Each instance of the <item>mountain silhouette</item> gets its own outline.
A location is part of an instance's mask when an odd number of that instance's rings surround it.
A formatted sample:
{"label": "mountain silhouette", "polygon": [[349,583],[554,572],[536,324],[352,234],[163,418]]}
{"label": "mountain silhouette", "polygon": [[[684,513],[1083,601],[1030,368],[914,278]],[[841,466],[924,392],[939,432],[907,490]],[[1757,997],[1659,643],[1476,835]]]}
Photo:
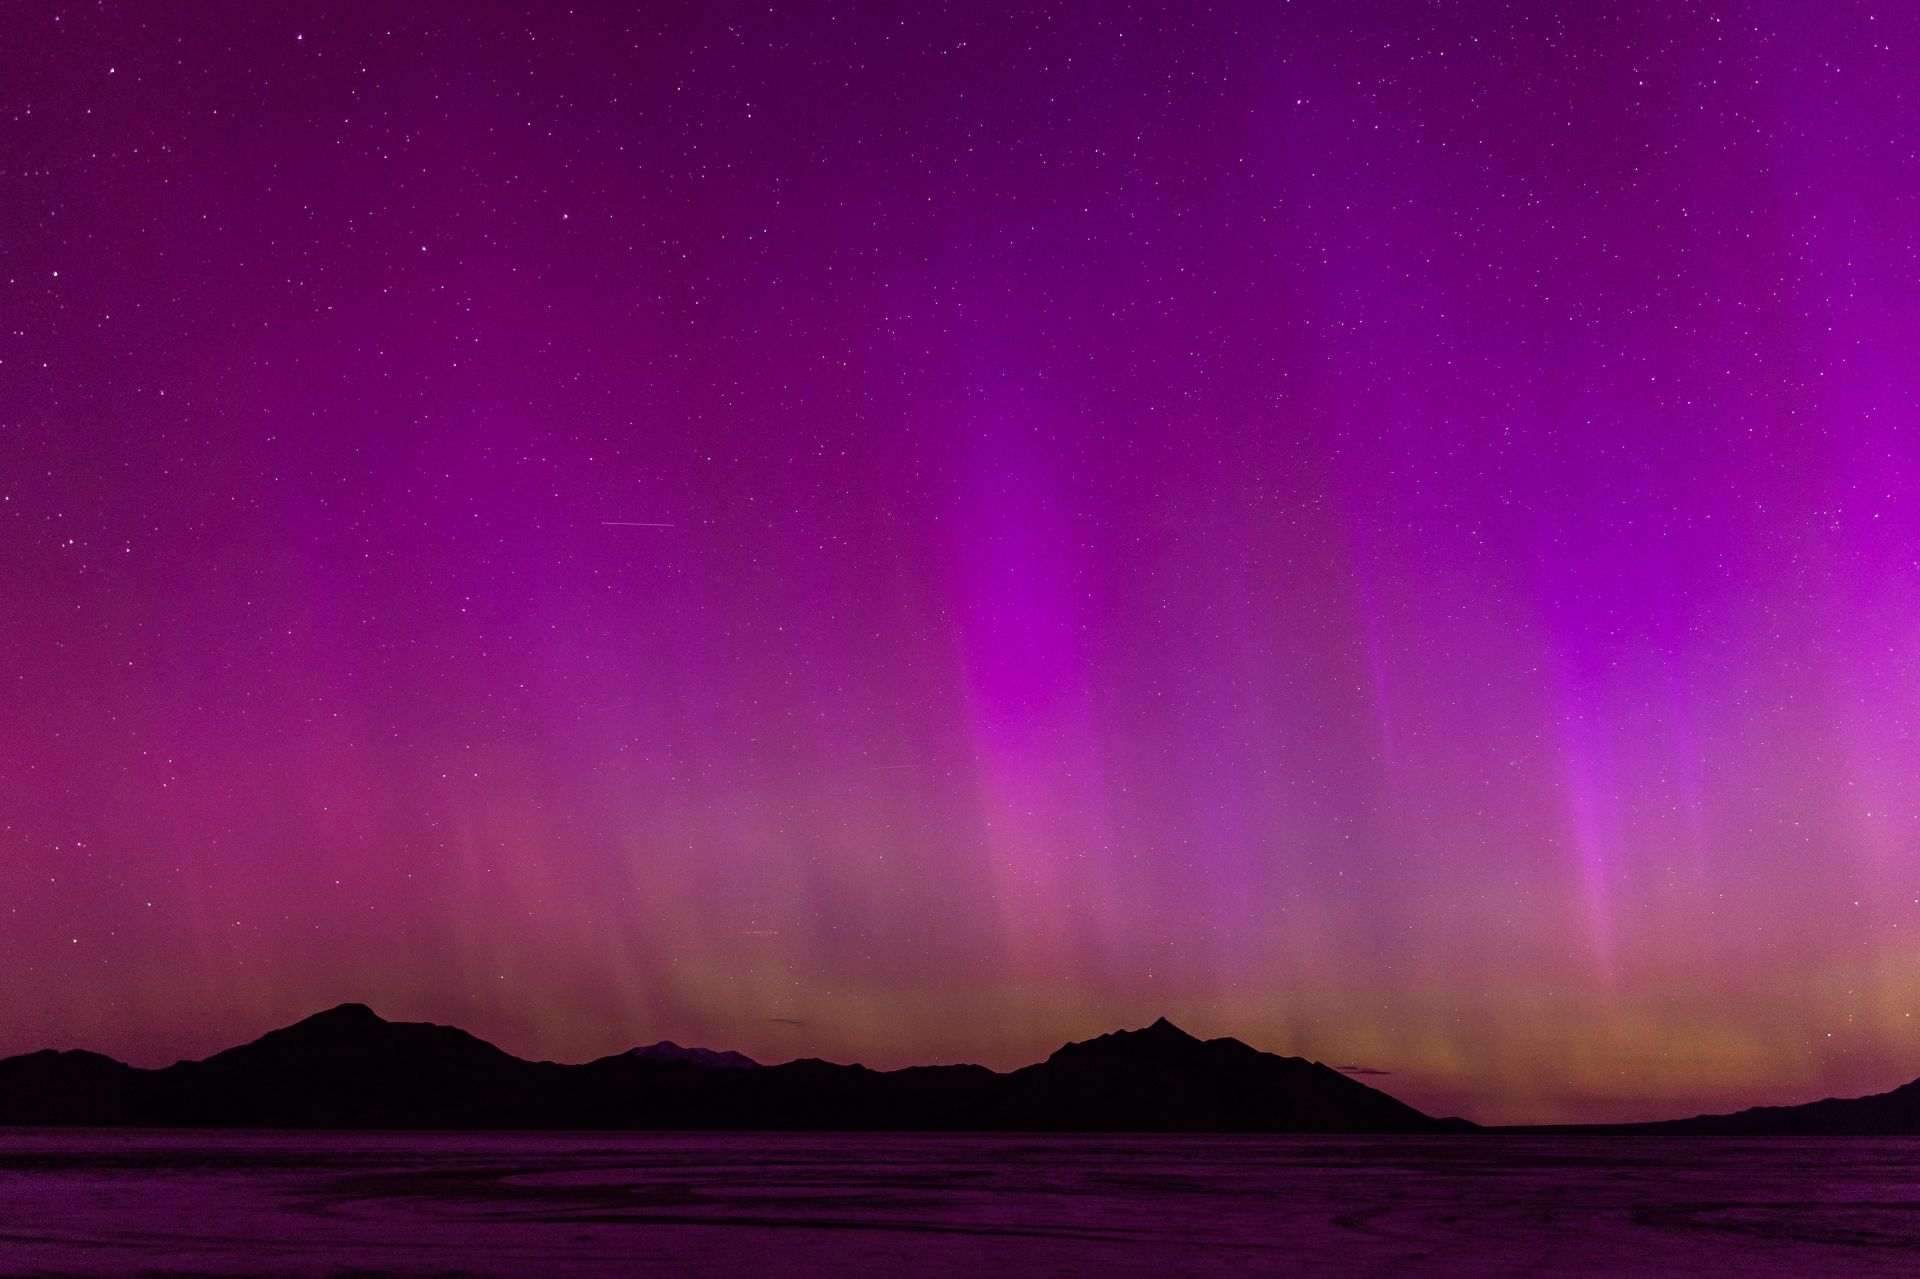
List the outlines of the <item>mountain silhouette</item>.
{"label": "mountain silhouette", "polygon": [[662,1040],[654,1044],[630,1049],[625,1055],[629,1058],[638,1060],[679,1062],[714,1069],[742,1069],[757,1068],[759,1063],[743,1054],[732,1051],[719,1051],[698,1047],[684,1047],[671,1041]]}
{"label": "mountain silhouette", "polygon": [[527,1111],[526,1102],[557,1068],[548,1064],[525,1062],[462,1030],[430,1024],[387,1022],[363,1004],[344,1004],[198,1062],[184,1062],[157,1072],[148,1093],[153,1121],[187,1124],[308,1127],[473,1126],[473,1117],[490,1111],[517,1116]]}
{"label": "mountain silhouette", "polygon": [[145,1073],[103,1055],[85,1051],[57,1051],[49,1049],[0,1060],[0,1122],[46,1124],[109,1124],[134,1122],[138,1117],[132,1106]]}
{"label": "mountain silhouette", "polygon": [[1107,1130],[1116,1116],[1127,1116],[1131,1127],[1167,1131],[1355,1132],[1400,1133],[1471,1127],[1462,1121],[1439,1121],[1330,1067],[1300,1058],[1269,1055],[1230,1037],[1202,1041],[1162,1018],[1143,1030],[1115,1032],[1062,1047],[1042,1063],[1013,1072],[987,1109],[995,1127]]}
{"label": "mountain silhouette", "polygon": [[208,1058],[153,1070],[137,1069],[94,1053],[45,1051],[0,1061],[0,1123],[393,1128],[598,1128],[1436,1133],[1472,1129],[1462,1120],[1437,1120],[1328,1066],[1260,1052],[1234,1039],[1199,1040],[1165,1021],[1064,1046],[1045,1061],[1004,1075],[977,1065],[927,1066],[885,1071],[808,1059],[765,1067],[740,1054],[685,1048],[665,1042],[577,1065],[525,1061],[455,1027],[386,1021],[364,1005],[347,1003]]}
{"label": "mountain silhouette", "polygon": [[1887,1092],[1855,1098],[1829,1098],[1801,1105],[1756,1107],[1736,1112],[1649,1123],[1613,1126],[1610,1130],[1652,1134],[1749,1136],[1920,1136],[1920,1079]]}

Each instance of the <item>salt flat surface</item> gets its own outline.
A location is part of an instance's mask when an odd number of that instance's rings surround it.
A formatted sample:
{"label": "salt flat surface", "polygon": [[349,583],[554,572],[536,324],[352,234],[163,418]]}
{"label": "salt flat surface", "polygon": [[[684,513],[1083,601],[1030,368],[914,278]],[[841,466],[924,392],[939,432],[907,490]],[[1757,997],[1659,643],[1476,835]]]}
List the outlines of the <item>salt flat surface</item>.
{"label": "salt flat surface", "polygon": [[1081,1137],[768,1134],[357,1134],[0,1130],[0,1274],[782,1275],[992,1273],[1026,1275],[1902,1275],[1920,1274],[1920,1141],[1453,1138]]}

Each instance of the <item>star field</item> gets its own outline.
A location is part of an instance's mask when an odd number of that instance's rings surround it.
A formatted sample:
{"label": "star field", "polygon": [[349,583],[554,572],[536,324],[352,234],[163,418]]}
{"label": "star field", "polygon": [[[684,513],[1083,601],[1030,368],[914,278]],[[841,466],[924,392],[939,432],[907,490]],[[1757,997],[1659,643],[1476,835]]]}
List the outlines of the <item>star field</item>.
{"label": "star field", "polygon": [[1482,1120],[1630,1118],[1885,1088],[1920,1075],[1920,476],[1914,351],[1920,348],[1920,16],[1898,5],[1376,3],[407,5],[24,4],[0,17],[0,1052],[84,1045],[150,1064],[202,1053],[338,1001],[465,1026],[519,1053],[574,1060],[664,1038],[781,1057],[1024,1064],[1068,1039],[1168,1015],[1195,1031],[1380,1070],[1397,1096]]}

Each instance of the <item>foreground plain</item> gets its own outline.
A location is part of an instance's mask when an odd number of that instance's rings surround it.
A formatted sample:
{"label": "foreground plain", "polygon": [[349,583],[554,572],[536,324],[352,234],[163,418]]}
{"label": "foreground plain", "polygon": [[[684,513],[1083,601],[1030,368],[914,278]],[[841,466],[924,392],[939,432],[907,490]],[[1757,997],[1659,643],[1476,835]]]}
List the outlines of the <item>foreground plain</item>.
{"label": "foreground plain", "polygon": [[0,1132],[0,1274],[167,1275],[179,1274],[684,1275],[1001,1272],[1026,1275],[1507,1275],[1511,1274],[1910,1275],[1920,1268],[1920,1140],[1467,1137],[929,1136],[910,1134],[383,1134],[59,1129]]}

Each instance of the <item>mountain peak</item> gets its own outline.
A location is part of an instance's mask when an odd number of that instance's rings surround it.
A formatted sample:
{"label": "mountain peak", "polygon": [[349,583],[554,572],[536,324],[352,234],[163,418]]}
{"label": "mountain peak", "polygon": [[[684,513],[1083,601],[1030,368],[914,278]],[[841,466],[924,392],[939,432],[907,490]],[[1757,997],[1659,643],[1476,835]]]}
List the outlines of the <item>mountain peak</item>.
{"label": "mountain peak", "polygon": [[629,1058],[648,1061],[681,1063],[715,1069],[745,1069],[758,1067],[759,1063],[743,1054],[732,1051],[721,1051],[697,1047],[684,1047],[673,1041],[664,1040],[653,1044],[630,1049],[625,1055]]}
{"label": "mountain peak", "polygon": [[308,1017],[298,1024],[317,1027],[361,1028],[388,1024],[368,1006],[357,1002],[347,1002]]}
{"label": "mountain peak", "polygon": [[1162,1016],[1146,1027],[1135,1030],[1115,1030],[1084,1041],[1070,1042],[1055,1052],[1049,1060],[1105,1061],[1118,1059],[1186,1057],[1195,1050],[1204,1049],[1206,1045]]}
{"label": "mountain peak", "polygon": [[1231,1037],[1201,1041],[1163,1016],[1142,1029],[1116,1031],[1063,1046],[1042,1063],[1012,1073],[981,1124],[1009,1129],[1188,1131],[1341,1132],[1432,1132],[1446,1125],[1383,1093],[1316,1062],[1261,1052]]}
{"label": "mountain peak", "polygon": [[1161,1016],[1147,1026],[1137,1030],[1128,1031],[1122,1030],[1099,1038],[1116,1043],[1130,1043],[1140,1046],[1150,1046],[1162,1049],[1182,1049],[1201,1045],[1205,1042]]}

